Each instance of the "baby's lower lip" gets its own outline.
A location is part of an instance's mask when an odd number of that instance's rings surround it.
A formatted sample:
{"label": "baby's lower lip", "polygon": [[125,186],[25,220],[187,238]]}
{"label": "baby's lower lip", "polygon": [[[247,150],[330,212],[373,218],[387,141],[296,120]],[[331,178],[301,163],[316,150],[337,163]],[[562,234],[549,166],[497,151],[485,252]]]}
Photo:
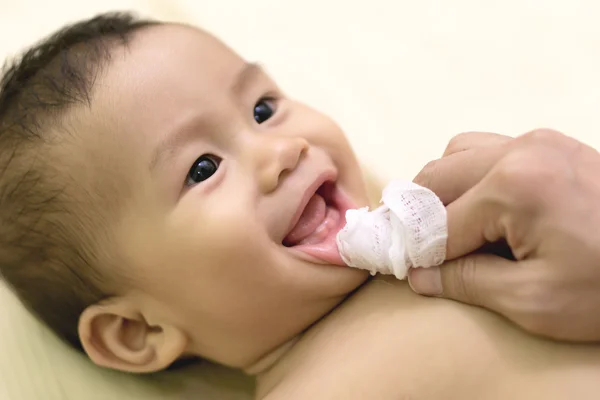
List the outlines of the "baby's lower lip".
{"label": "baby's lower lip", "polygon": [[336,189],[329,200],[325,218],[319,226],[309,237],[295,245],[289,247],[291,250],[302,253],[313,259],[329,264],[341,266],[346,266],[339,254],[336,241],[336,237],[338,233],[345,225],[345,214],[348,209],[352,208],[348,200]]}

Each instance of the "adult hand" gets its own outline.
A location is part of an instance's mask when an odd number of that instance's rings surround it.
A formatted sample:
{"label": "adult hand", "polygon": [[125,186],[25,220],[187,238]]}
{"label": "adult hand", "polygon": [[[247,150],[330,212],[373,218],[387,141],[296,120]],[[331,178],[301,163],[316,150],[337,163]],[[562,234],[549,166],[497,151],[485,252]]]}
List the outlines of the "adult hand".
{"label": "adult hand", "polygon": [[[594,149],[555,131],[537,130],[514,139],[500,135],[484,133],[470,133],[459,135],[451,141],[442,158],[428,164],[416,178],[415,182],[434,191],[447,206],[448,226],[447,262],[436,268],[410,270],[409,281],[413,290],[421,294],[452,299],[490,309],[500,313],[530,332],[556,339],[574,341],[600,341],[600,154]],[[472,253],[487,243],[505,240],[516,259],[511,260],[488,254]]]}

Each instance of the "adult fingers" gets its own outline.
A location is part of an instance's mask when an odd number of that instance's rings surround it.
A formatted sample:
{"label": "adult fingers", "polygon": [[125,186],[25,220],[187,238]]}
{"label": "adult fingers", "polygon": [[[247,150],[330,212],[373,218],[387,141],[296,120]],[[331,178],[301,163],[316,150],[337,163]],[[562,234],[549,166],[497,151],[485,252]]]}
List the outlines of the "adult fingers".
{"label": "adult fingers", "polygon": [[510,317],[513,313],[512,307],[515,303],[512,289],[519,284],[519,280],[524,280],[524,267],[516,262],[492,255],[486,254],[473,254],[451,261],[447,262],[438,267],[424,268],[415,268],[410,270],[408,279],[411,288],[418,294],[455,300],[464,303],[484,307]]}
{"label": "adult fingers", "polygon": [[444,152],[443,157],[445,157],[460,152],[468,150],[491,146],[501,145],[514,139],[512,137],[500,134],[485,132],[466,132],[454,136],[449,142]]}
{"label": "adult fingers", "polygon": [[482,180],[500,159],[510,151],[508,144],[510,141],[497,146],[490,146],[461,151],[431,162],[426,165],[413,180],[416,184],[425,187],[433,191],[441,200],[446,205],[450,204]]}
{"label": "adult fingers", "polygon": [[571,148],[577,150],[581,148],[581,144],[556,131],[545,129],[538,129],[515,138],[497,134],[480,132],[471,132],[458,135],[451,140],[442,158],[428,163],[415,178],[414,182],[435,192],[445,204],[449,204],[461,196],[483,178],[494,166],[500,160],[511,151],[516,149],[539,146],[548,147],[560,147],[561,151]]}
{"label": "adult fingers", "polygon": [[504,210],[500,204],[493,200],[493,192],[485,192],[490,189],[486,183],[477,185],[474,189],[469,191],[446,207],[448,233],[446,247],[446,260],[451,260],[472,253],[488,243],[493,243],[505,238],[504,227],[501,222]]}

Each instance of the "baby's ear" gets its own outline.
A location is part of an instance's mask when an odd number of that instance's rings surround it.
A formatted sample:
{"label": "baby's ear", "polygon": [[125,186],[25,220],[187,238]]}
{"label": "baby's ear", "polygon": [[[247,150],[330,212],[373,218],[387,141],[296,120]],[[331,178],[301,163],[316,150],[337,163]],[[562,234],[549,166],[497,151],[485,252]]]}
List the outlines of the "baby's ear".
{"label": "baby's ear", "polygon": [[93,362],[100,366],[128,372],[141,373],[155,372],[166,368],[184,354],[188,344],[186,336],[181,330],[169,324],[156,324],[150,325],[142,313],[132,305],[128,299],[119,297],[110,299],[101,303],[90,306],[82,313],[79,320],[78,331],[83,348]]}

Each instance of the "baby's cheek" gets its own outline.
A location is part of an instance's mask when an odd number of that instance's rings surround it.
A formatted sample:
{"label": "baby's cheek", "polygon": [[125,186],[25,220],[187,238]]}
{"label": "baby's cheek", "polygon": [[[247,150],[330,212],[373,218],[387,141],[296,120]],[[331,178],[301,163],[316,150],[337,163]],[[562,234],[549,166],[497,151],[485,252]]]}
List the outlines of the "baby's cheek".
{"label": "baby's cheek", "polygon": [[260,244],[264,229],[260,229],[260,227],[255,220],[255,215],[249,212],[243,212],[240,207],[236,207],[230,210],[222,211],[215,210],[208,218],[204,219],[199,229],[196,229],[199,235],[203,236],[204,247],[209,247],[222,252],[225,257],[234,257],[240,253],[254,253]]}
{"label": "baby's cheek", "polygon": [[252,226],[244,223],[232,215],[215,213],[196,222],[188,221],[186,225],[180,226],[179,241],[172,243],[171,253],[172,257],[182,269],[182,273],[191,281],[200,280],[198,284],[204,287],[219,287],[219,293],[229,293],[245,289],[252,272],[265,256],[264,252],[259,251],[261,247],[257,242],[255,236],[251,234]]}
{"label": "baby's cheek", "polygon": [[349,150],[349,145],[346,136],[339,125],[332,119],[326,115],[306,107],[294,116],[294,125],[298,130],[297,134],[306,138],[313,145],[331,150],[338,149],[343,152]]}
{"label": "baby's cheek", "polygon": [[311,119],[312,123],[307,130],[307,135],[312,144],[320,148],[325,151],[340,170],[341,175],[346,174],[353,176],[360,173],[359,163],[347,137],[337,123],[328,117],[322,114],[316,113],[314,118]]}

